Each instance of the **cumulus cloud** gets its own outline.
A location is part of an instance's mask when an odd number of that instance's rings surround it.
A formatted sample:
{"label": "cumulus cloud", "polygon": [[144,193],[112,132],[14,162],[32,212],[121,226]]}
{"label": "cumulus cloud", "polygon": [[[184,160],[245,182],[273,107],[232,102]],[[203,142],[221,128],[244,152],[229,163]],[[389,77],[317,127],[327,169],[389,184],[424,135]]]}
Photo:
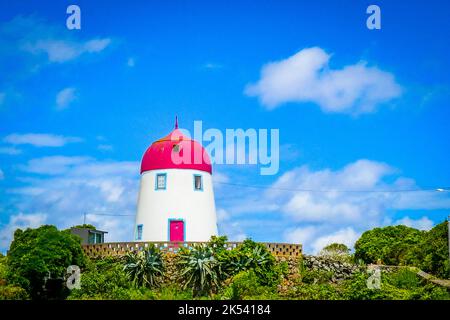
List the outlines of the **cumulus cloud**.
{"label": "cumulus cloud", "polygon": [[[366,193],[360,191],[371,190],[381,190],[393,188],[382,180],[396,171],[395,169],[383,163],[362,159],[350,164],[339,170],[326,169],[314,171],[307,166],[296,168],[282,175],[273,185],[274,190],[266,193],[266,197],[271,200],[278,201],[280,210],[291,218],[298,222],[329,222],[342,223],[362,221],[367,221],[367,217],[375,216],[384,211],[388,202],[392,200],[391,194],[382,192],[376,193]],[[304,192],[284,192],[283,189],[304,190]],[[348,192],[339,192],[343,190]]]}
{"label": "cumulus cloud", "polygon": [[433,226],[433,221],[432,221],[427,217],[423,217],[419,219],[411,219],[410,217],[406,216],[396,221],[392,224],[395,225],[403,225],[421,230],[430,230]]}
{"label": "cumulus cloud", "polygon": [[0,250],[3,250],[9,247],[9,245],[12,240],[14,232],[18,229],[35,228],[45,223],[47,218],[47,214],[38,213],[30,214],[18,213],[20,214],[10,216],[9,221],[6,225],[0,228]]}
{"label": "cumulus cloud", "polygon": [[247,86],[245,90],[246,95],[258,97],[261,103],[269,109],[273,109],[284,103],[292,102],[299,103],[315,103],[325,112],[359,114],[372,112],[380,105],[400,96],[402,90],[395,80],[394,75],[378,68],[368,66],[366,62],[361,62],[338,69],[329,68],[330,55],[318,47],[304,49],[286,59],[265,64],[261,71],[261,77],[258,82]]}
{"label": "cumulus cloud", "polygon": [[316,254],[322,250],[326,246],[333,243],[340,243],[344,244],[350,248],[352,248],[357,239],[360,237],[360,233],[355,231],[352,227],[347,227],[339,229],[334,232],[325,226],[307,226],[287,230],[284,237],[288,242],[304,244],[306,247],[306,251],[312,253]]}
{"label": "cumulus cloud", "polygon": [[70,137],[58,135],[50,134],[45,134],[31,133],[23,134],[13,133],[3,138],[3,142],[14,145],[22,145],[26,144],[31,145],[35,147],[60,147],[70,143],[82,142],[82,139],[75,137]]}
{"label": "cumulus cloud", "polygon": [[[266,189],[239,189],[240,197],[225,198],[231,191],[227,188],[218,190],[218,199],[223,193],[225,197],[221,202],[221,206],[227,214],[227,222],[237,224],[250,234],[258,231],[259,225],[268,221],[269,225],[264,236],[282,234],[284,240],[288,242],[302,243],[306,252],[317,252],[330,242],[341,242],[351,247],[362,232],[371,228],[387,225],[403,224],[422,229],[429,229],[433,223],[426,215],[415,220],[407,217],[391,219],[403,210],[418,209],[424,210],[439,209],[450,209],[450,193],[430,191],[410,192],[400,192],[400,191],[420,189],[412,178],[399,176],[400,171],[385,163],[366,159],[361,159],[336,169],[324,168],[315,170],[306,165],[287,171]],[[259,222],[254,221],[255,216],[260,218]]]}
{"label": "cumulus cloud", "polygon": [[67,108],[77,97],[76,93],[76,89],[71,87],[70,87],[63,89],[57,93],[56,100],[56,106],[58,110],[62,110]]}
{"label": "cumulus cloud", "polygon": [[[100,161],[90,157],[79,156],[73,157],[59,156],[31,159],[27,164],[18,167],[22,172],[17,174],[17,178],[22,182],[22,186],[5,190],[11,197],[14,207],[20,212],[27,212],[38,211],[47,213],[47,223],[54,224],[61,228],[66,228],[83,222],[83,215],[87,212],[87,223],[93,223],[100,229],[108,231],[108,241],[130,241],[133,231],[135,209],[139,182],[139,163],[123,161]],[[99,216],[94,213],[104,213],[123,216]],[[33,176],[22,174],[33,172]]]}

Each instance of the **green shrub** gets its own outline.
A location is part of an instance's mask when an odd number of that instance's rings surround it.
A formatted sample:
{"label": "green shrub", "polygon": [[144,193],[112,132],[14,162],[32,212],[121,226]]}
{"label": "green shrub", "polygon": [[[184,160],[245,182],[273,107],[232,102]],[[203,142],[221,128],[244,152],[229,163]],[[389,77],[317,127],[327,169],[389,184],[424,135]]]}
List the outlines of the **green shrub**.
{"label": "green shrub", "polygon": [[415,300],[450,300],[450,295],[447,289],[430,283],[427,283],[416,288],[409,293],[408,299]]}
{"label": "green shrub", "polygon": [[179,265],[181,272],[181,277],[185,279],[184,282],[183,289],[192,288],[194,296],[207,295],[211,294],[213,290],[217,289],[219,286],[220,274],[221,270],[219,261],[214,256],[213,250],[208,246],[197,245],[189,250],[182,248],[179,252]]}
{"label": "green shrub", "polygon": [[24,300],[29,299],[29,296],[27,292],[23,288],[15,286],[9,285],[7,286],[0,286],[0,300]]}
{"label": "green shrub", "polygon": [[132,252],[126,254],[125,259],[124,270],[135,286],[140,287],[144,286],[155,287],[159,285],[161,278],[164,273],[164,265],[161,251],[151,244],[148,248],[142,251]]}
{"label": "green shrub", "polygon": [[297,286],[295,291],[290,293],[290,297],[302,300],[337,300],[342,299],[342,297],[337,289],[334,285],[327,283],[311,283],[309,284],[301,284]]}
{"label": "green shrub", "polygon": [[366,263],[377,263],[380,259],[382,263],[389,265],[404,265],[410,249],[420,244],[426,232],[402,225],[390,226],[382,228],[377,228],[364,232],[355,244],[355,259],[361,259]]}
{"label": "green shrub", "polygon": [[385,277],[385,281],[389,282],[389,283],[398,288],[405,289],[413,289],[417,288],[421,285],[421,281],[420,279],[415,272],[405,268],[403,268],[397,271],[386,275]]}
{"label": "green shrub", "polygon": [[380,289],[371,289],[367,287],[367,282],[369,275],[365,273],[355,273],[351,279],[345,281],[342,285],[342,298],[349,300],[390,300],[391,296],[386,292],[385,287],[383,280],[384,278],[382,273],[381,280],[381,285]]}
{"label": "green shrub", "polygon": [[331,281],[333,277],[333,273],[332,271],[320,270],[312,270],[304,268],[301,270],[302,283],[309,284],[322,284],[331,282]]}
{"label": "green shrub", "polygon": [[279,282],[284,267],[277,264],[273,256],[263,244],[255,242],[249,239],[245,239],[242,243],[232,250],[226,250],[220,251],[217,255],[217,259],[219,260],[223,274],[228,277],[235,275],[243,271],[250,270],[254,271],[258,279],[258,284],[265,286],[276,286]]}
{"label": "green shrub", "polygon": [[[22,287],[29,293],[32,298],[48,298],[43,290],[44,278],[50,274],[52,278],[64,277],[68,266],[73,265],[77,265],[82,268],[85,263],[85,257],[80,243],[81,239],[73,235],[68,231],[58,231],[55,226],[45,225],[36,229],[16,230],[14,234],[14,239],[10,247],[7,258],[7,279],[8,283]],[[63,298],[63,296],[58,296],[54,298]],[[65,292],[61,290],[57,292]]]}
{"label": "green shrub", "polygon": [[123,264],[121,261],[111,257],[99,259],[89,261],[86,268],[81,272],[81,288],[72,290],[69,297],[71,299],[109,299],[116,300],[129,299],[132,297],[135,299],[139,297],[141,292],[140,290],[134,288],[126,273],[123,270]]}
{"label": "green shrub", "polygon": [[416,266],[421,269],[442,278],[450,278],[449,256],[448,239],[448,222],[444,221],[434,227],[429,231],[425,233],[419,245],[412,247],[406,259],[407,263]]}
{"label": "green shrub", "polygon": [[180,287],[172,285],[162,287],[158,289],[158,290],[154,292],[154,299],[163,300],[190,300],[194,299],[192,290],[181,289]]}
{"label": "green shrub", "polygon": [[232,278],[231,282],[223,291],[221,295],[222,299],[240,300],[247,299],[270,299],[275,296],[273,288],[268,287],[259,285],[259,278],[253,270],[246,270],[248,271],[243,271],[237,274]]}
{"label": "green shrub", "polygon": [[7,266],[6,257],[0,254],[0,285],[2,285],[2,282],[5,281],[6,281],[7,273]]}
{"label": "green shrub", "polygon": [[350,250],[345,244],[337,243],[333,243],[329,245],[328,245],[322,249],[319,253],[319,256],[323,256],[326,257],[339,261],[344,262],[352,262],[352,257],[350,254]]}

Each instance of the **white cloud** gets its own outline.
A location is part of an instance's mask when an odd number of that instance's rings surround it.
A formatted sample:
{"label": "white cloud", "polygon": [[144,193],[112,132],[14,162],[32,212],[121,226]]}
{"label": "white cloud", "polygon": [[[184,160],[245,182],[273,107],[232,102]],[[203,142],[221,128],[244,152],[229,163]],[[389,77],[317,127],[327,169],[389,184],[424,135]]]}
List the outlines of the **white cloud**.
{"label": "white cloud", "polygon": [[392,224],[395,225],[403,225],[421,230],[430,230],[433,226],[433,221],[432,221],[427,217],[423,217],[419,219],[411,219],[410,217],[406,216],[396,221]]}
{"label": "white cloud", "polygon": [[10,144],[17,145],[28,144],[37,147],[60,147],[65,145],[69,143],[81,142],[82,139],[75,137],[68,137],[59,135],[49,134],[39,134],[35,133],[21,134],[15,133],[4,137],[3,141]]}
{"label": "white cloud", "polygon": [[40,39],[30,42],[25,43],[21,48],[25,51],[35,55],[44,54],[46,55],[49,62],[54,63],[61,63],[73,60],[86,53],[97,53],[102,51],[112,42],[108,37],[103,39],[95,39],[84,42],[78,42],[69,40],[51,39]]}
{"label": "white cloud", "polygon": [[[415,190],[419,188],[413,179],[399,176],[399,171],[385,163],[365,159],[361,159],[336,169],[327,168],[314,170],[305,165],[291,170],[283,174],[267,189],[253,189],[225,187],[218,190],[216,199],[220,199],[220,205],[226,214],[219,213],[226,218],[225,222],[230,226],[235,223],[249,234],[256,233],[260,230],[259,223],[254,221],[255,217],[270,223],[265,236],[276,237],[282,233],[285,241],[303,244],[305,252],[317,252],[330,242],[342,242],[350,247],[363,231],[376,227],[395,224],[405,224],[421,229],[429,229],[433,223],[429,218],[425,217],[415,220],[405,217],[394,222],[389,216],[402,214],[400,210],[419,209],[423,210],[438,209],[450,209],[450,193],[428,191],[412,192],[398,192],[402,190]],[[239,197],[226,197],[232,192],[239,192]]]}
{"label": "white cloud", "polygon": [[130,57],[131,58],[128,58],[127,62],[127,66],[131,68],[134,67],[136,62],[134,58]]}
{"label": "white cloud", "polygon": [[0,228],[0,249],[4,249],[8,248],[11,241],[12,241],[13,235],[16,229],[35,228],[45,223],[46,219],[47,219],[47,215],[40,213],[31,214],[27,214],[19,213],[20,214],[10,216],[9,221],[4,227]]}
{"label": "white cloud", "polygon": [[66,32],[62,26],[49,24],[45,21],[34,16],[18,16],[1,25],[0,28],[3,36],[8,39],[10,44],[17,48],[17,49],[35,56],[39,59],[45,58],[45,62],[52,63],[63,63],[74,60],[83,55],[99,53],[106,49],[113,41],[109,38],[97,38],[84,40],[78,39],[73,32]]}
{"label": "white cloud", "polygon": [[1,147],[0,150],[0,154],[13,155],[17,155],[22,153],[23,152],[19,149],[12,147]]}
{"label": "white cloud", "polygon": [[355,64],[346,66],[341,69],[331,69],[328,65],[331,56],[319,47],[305,48],[289,58],[279,61],[269,63],[263,66],[260,79],[257,83],[248,85],[245,90],[246,95],[258,97],[261,103],[269,109],[273,109],[284,103],[292,102],[303,103],[311,102],[319,105],[324,112],[347,113],[357,115],[357,114],[373,112],[378,106],[400,96],[401,88],[396,82],[393,74],[383,71],[376,67],[370,67],[364,62],[359,62]]}
{"label": "white cloud", "polygon": [[[284,174],[272,185],[275,190],[266,191],[266,197],[270,200],[279,204],[279,209],[288,216],[298,222],[326,222],[342,223],[372,221],[368,217],[377,216],[384,211],[392,197],[387,193],[371,193],[359,192],[366,190],[382,190],[392,188],[389,184],[383,182],[384,178],[393,174],[396,170],[385,164],[363,159],[350,164],[339,170],[334,171],[329,169],[314,171],[310,170],[308,166],[304,166],[292,170]],[[287,192],[283,189],[306,190],[305,192]],[[308,192],[312,189],[316,192]],[[344,190],[350,192],[338,192]]]}
{"label": "white cloud", "polygon": [[211,70],[216,69],[221,69],[223,66],[220,64],[210,62],[203,64],[203,68]]}
{"label": "white cloud", "polygon": [[313,241],[314,237],[315,236],[317,232],[316,227],[312,226],[307,226],[303,227],[298,227],[294,229],[289,230],[285,233],[284,238],[290,243],[307,244]]}
{"label": "white cloud", "polygon": [[298,227],[293,229],[289,229],[285,232],[284,237],[285,240],[291,243],[296,243],[303,244],[305,252],[316,254],[326,246],[333,243],[340,243],[344,244],[350,248],[352,247],[361,234],[357,232],[351,227],[347,227],[336,230],[325,225],[317,226],[312,226]]}
{"label": "white cloud", "polygon": [[[101,161],[88,157],[76,156],[78,157],[54,156],[29,160],[27,165],[19,166],[26,172],[31,171],[38,175],[22,177],[17,173],[17,177],[22,181],[23,186],[12,189],[7,189],[6,192],[13,195],[14,205],[19,212],[28,212],[32,210],[47,213],[47,223],[54,224],[60,228],[66,228],[83,222],[83,214],[87,212],[87,223],[91,223],[101,229],[109,232],[107,241],[130,241],[132,237],[136,202],[139,183],[139,163],[122,161]],[[98,216],[91,213],[106,213],[116,215],[131,215],[129,216]]]}
{"label": "white cloud", "polygon": [[23,170],[28,172],[40,174],[54,175],[66,173],[70,170],[74,169],[78,166],[91,160],[91,158],[87,157],[78,157],[56,156],[50,156],[41,158],[31,159],[26,166],[22,166]]}
{"label": "white cloud", "polygon": [[101,144],[97,146],[97,149],[101,151],[111,151],[113,150],[113,146],[108,144]]}
{"label": "white cloud", "polygon": [[77,98],[76,89],[71,87],[69,87],[64,89],[59,92],[58,93],[56,97],[56,106],[58,110],[62,110],[65,109]]}
{"label": "white cloud", "polygon": [[313,252],[317,253],[321,250],[326,246],[333,243],[341,243],[346,245],[347,247],[352,248],[360,236],[360,233],[356,232],[352,227],[348,227],[337,230],[336,232],[329,234],[320,236],[314,240],[312,245],[313,249]]}
{"label": "white cloud", "polygon": [[243,226],[239,222],[231,220],[231,214],[226,210],[222,208],[218,208],[216,211],[218,225],[219,227],[219,234],[227,236],[229,241],[241,241],[246,240],[247,236],[243,229]]}

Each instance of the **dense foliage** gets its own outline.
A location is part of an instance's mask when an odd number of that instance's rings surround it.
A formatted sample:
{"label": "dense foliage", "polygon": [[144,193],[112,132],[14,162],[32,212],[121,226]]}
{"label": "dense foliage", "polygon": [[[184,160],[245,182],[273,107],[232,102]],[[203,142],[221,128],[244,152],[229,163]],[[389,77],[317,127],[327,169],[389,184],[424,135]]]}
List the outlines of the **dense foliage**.
{"label": "dense foliage", "polygon": [[433,228],[424,234],[418,246],[410,248],[409,254],[406,260],[406,262],[434,275],[444,278],[450,278],[450,269],[448,239],[448,224],[446,220]]}
{"label": "dense foliage", "polygon": [[72,290],[68,299],[118,299],[122,300],[133,299],[142,299],[143,295],[139,289],[136,289],[126,273],[123,269],[123,262],[119,259],[111,257],[92,260],[88,262],[86,267],[81,274],[81,288]]}
{"label": "dense foliage", "polygon": [[227,239],[226,237],[213,237],[209,245],[214,248],[213,250],[217,259],[220,263],[224,277],[228,277],[233,276],[243,271],[251,270],[255,273],[258,284],[265,286],[274,286],[279,282],[281,274],[285,271],[283,265],[276,264],[274,257],[263,244],[255,242],[249,239],[245,240],[235,248],[231,250],[227,250],[223,247]]}
{"label": "dense foliage", "polygon": [[[80,238],[73,235],[66,231],[58,231],[56,227],[48,225],[44,225],[36,229],[16,230],[14,234],[14,239],[10,247],[7,258],[7,271],[6,278],[9,284],[18,286],[24,289],[34,298],[50,298],[45,295],[43,288],[45,281],[45,277],[58,278],[62,279],[65,275],[67,267],[71,265],[77,265],[81,267],[85,264],[85,257],[80,244]],[[64,294],[62,291],[56,294]]]}
{"label": "dense foliage", "polygon": [[361,259],[367,263],[375,263],[380,262],[389,265],[404,265],[410,248],[416,246],[421,242],[424,232],[419,230],[402,225],[390,226],[382,228],[377,228],[364,232],[355,245],[355,255],[356,259]]}
{"label": "dense foliage", "polygon": [[319,253],[319,256],[322,256],[329,257],[336,260],[344,262],[350,262],[352,261],[352,257],[350,254],[350,248],[348,248],[345,244],[337,243],[333,243],[329,245],[328,245],[322,249]]}
{"label": "dense foliage", "polygon": [[446,220],[433,228],[429,231],[422,231],[401,225],[397,226],[390,226],[382,228],[376,228],[365,232],[355,244],[355,258],[363,260],[366,263],[375,263],[379,262],[390,265],[409,265],[416,266],[425,271],[433,274],[439,277],[446,278],[450,277],[449,263],[448,238],[448,226]]}
{"label": "dense foliage", "polygon": [[125,257],[125,261],[124,269],[132,282],[137,287],[144,287],[142,286],[156,287],[159,283],[164,271],[164,266],[161,251],[151,244],[146,250],[127,253]]}
{"label": "dense foliage", "polygon": [[96,230],[96,227],[90,224],[83,224],[81,225],[77,225],[72,228],[88,229],[91,230]]}
{"label": "dense foliage", "polygon": [[[285,299],[372,300],[420,299],[429,300],[441,299],[450,300],[450,295],[446,289],[418,277],[414,268],[402,267],[395,272],[382,271],[381,288],[371,290],[367,284],[370,274],[365,272],[365,265],[358,265],[359,272],[338,280],[331,269],[323,268],[318,269],[299,260],[276,259],[264,245],[247,239],[231,250],[226,244],[227,237],[212,237],[209,243],[188,248],[178,248],[178,253],[164,253],[152,246],[145,250],[133,252],[121,257],[108,257],[89,259],[84,257],[78,237],[70,235],[68,231],[58,231],[55,227],[45,226],[37,229],[17,230],[7,257],[0,255],[0,299],[23,299],[50,298],[39,290],[44,277],[50,272],[53,277],[63,277],[68,265],[75,264],[81,267],[81,288],[64,291],[68,299],[111,299],[115,300],[164,299]],[[446,223],[441,223],[427,233],[403,226],[379,228],[364,233],[357,243],[356,256],[367,263],[381,261],[389,264],[414,265],[436,275],[448,275],[447,237],[448,231]],[[336,243],[325,247],[320,253],[322,259],[329,259],[331,264],[336,264],[336,257],[350,264],[354,261],[345,245]]]}
{"label": "dense foliage", "polygon": [[218,260],[217,260],[211,247],[207,246],[198,245],[189,250],[183,248],[179,253],[180,258],[179,261],[181,272],[181,277],[185,279],[183,289],[192,288],[195,296],[200,296],[198,295],[210,294],[215,289],[219,287],[220,270],[219,266],[220,264]]}

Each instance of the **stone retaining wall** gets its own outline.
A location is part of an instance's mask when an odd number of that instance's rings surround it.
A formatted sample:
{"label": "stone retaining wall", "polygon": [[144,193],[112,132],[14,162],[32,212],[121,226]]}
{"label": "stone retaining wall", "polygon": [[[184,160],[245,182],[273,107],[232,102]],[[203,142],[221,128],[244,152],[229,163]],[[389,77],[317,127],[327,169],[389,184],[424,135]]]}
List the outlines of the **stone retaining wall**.
{"label": "stone retaining wall", "polygon": [[321,256],[314,256],[304,255],[303,258],[304,265],[308,270],[331,272],[333,273],[332,278],[333,281],[337,281],[347,279],[351,277],[354,273],[364,271],[365,267],[356,265],[352,263],[341,261],[327,257]]}

